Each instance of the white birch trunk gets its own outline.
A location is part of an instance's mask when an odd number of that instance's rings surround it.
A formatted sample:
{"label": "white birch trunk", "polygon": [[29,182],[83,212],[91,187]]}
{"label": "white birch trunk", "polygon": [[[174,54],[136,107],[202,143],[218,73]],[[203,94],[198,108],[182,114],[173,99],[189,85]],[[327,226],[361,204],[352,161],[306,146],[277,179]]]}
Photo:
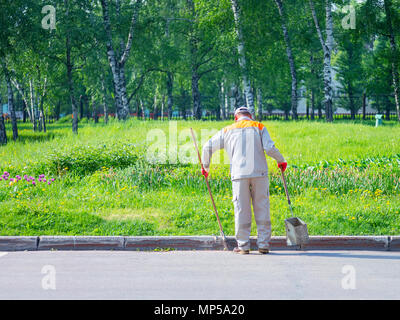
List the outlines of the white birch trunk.
{"label": "white birch trunk", "polygon": [[221,119],[224,120],[226,119],[226,100],[225,87],[223,79],[221,82],[220,89],[221,87],[220,96],[220,103]]}
{"label": "white birch trunk", "polygon": [[314,21],[324,54],[324,67],[323,71],[324,85],[325,107],[326,117],[326,121],[331,122],[333,121],[333,116],[332,103],[333,99],[332,84],[332,73],[331,58],[331,54],[333,47],[333,25],[331,7],[331,0],[326,0],[325,6],[326,20],[326,32],[327,38],[325,42],[319,24],[314,5],[313,1],[309,0],[311,10]]}
{"label": "white birch trunk", "polygon": [[281,19],[281,27],[283,31],[286,47],[286,51],[288,59],[291,75],[292,82],[291,87],[291,105],[292,115],[294,119],[298,119],[297,112],[298,103],[297,90],[297,76],[294,59],[291,46],[290,41],[288,30],[285,21],[285,17],[283,5],[281,0],[275,0]]}
{"label": "white birch trunk", "polygon": [[37,125],[36,112],[34,104],[35,99],[34,94],[34,88],[32,79],[29,80],[30,90],[30,106],[32,117],[33,130],[36,131],[37,129]]}
{"label": "white birch trunk", "polygon": [[258,114],[258,120],[261,121],[262,121],[263,115],[263,103],[262,92],[261,88],[258,88],[257,91],[257,96]]}
{"label": "white birch trunk", "polygon": [[[129,115],[129,103],[126,90],[125,69],[124,70],[125,64],[129,56],[132,45],[134,32],[138,17],[139,8],[135,8],[132,17],[127,42],[125,46],[123,39],[119,41],[121,49],[121,53],[118,55],[112,44],[111,21],[110,19],[107,0],[101,0],[104,27],[106,32],[107,42],[106,40],[107,54],[113,78],[115,101],[118,119],[126,119]],[[119,14],[119,1],[117,1],[117,14]],[[137,0],[135,4],[140,5],[142,1],[141,0]]]}
{"label": "white birch trunk", "polygon": [[391,62],[392,70],[392,77],[396,108],[398,120],[400,121],[400,100],[399,96],[400,92],[399,75],[399,67],[397,47],[395,36],[393,28],[392,21],[391,9],[392,5],[390,0],[384,0],[384,5],[386,16],[386,22],[388,27],[389,33],[392,63]]}
{"label": "white birch trunk", "polygon": [[239,59],[239,64],[241,69],[243,85],[245,96],[247,106],[252,114],[254,114],[254,99],[249,78],[248,79],[248,74],[247,63],[245,55],[245,50],[240,18],[241,14],[239,5],[237,0],[231,0],[232,9],[234,14],[235,28],[238,40],[238,45],[237,47]]}
{"label": "white birch trunk", "polygon": [[33,120],[31,110],[30,111],[27,95],[26,97],[24,89],[16,80],[12,79],[12,82],[14,86],[20,94],[22,97],[25,107],[26,110],[28,114],[29,119],[33,125]]}

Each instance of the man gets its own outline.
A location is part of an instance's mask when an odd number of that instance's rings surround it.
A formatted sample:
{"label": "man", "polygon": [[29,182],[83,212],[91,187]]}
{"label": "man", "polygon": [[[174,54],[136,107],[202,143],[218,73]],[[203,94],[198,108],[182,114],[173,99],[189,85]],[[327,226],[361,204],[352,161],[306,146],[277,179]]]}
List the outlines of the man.
{"label": "man", "polygon": [[235,253],[248,254],[250,249],[251,217],[252,219],[251,206],[252,202],[257,229],[257,243],[259,252],[265,254],[269,252],[269,245],[271,234],[268,169],[264,152],[278,162],[278,167],[285,172],[287,165],[285,159],[274,145],[266,128],[261,123],[254,121],[248,108],[240,107],[235,112],[235,123],[224,128],[211,138],[204,146],[202,160],[204,167],[202,173],[207,179],[212,154],[223,147],[229,155],[235,217],[235,235],[238,245],[234,250]]}

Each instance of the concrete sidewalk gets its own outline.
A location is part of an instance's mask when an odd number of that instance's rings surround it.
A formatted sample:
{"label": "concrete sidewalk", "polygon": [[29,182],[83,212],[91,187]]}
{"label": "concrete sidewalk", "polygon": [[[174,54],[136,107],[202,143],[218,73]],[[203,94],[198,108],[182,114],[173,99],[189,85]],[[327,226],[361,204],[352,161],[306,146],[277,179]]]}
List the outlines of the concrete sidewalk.
{"label": "concrete sidewalk", "polygon": [[[144,251],[160,249],[179,250],[222,250],[224,249],[221,237],[209,236],[168,236],[164,237],[154,236],[145,236],[141,237],[127,236],[30,236],[22,237],[0,236],[0,251],[16,251],[57,250],[127,250]],[[400,250],[400,236],[310,236],[310,240],[309,244],[305,245],[305,250],[363,250],[396,251]],[[286,246],[286,237],[280,237],[272,237],[271,244],[271,250],[292,250],[297,248]],[[236,245],[236,240],[232,237],[227,237],[229,249],[233,249]],[[251,237],[251,248],[256,250],[256,237]]]}
{"label": "concrete sidewalk", "polygon": [[51,251],[3,252],[0,256],[0,299],[103,299],[188,300],[195,299],[204,300],[315,299],[400,299],[400,252],[380,251],[316,250],[307,252],[286,250],[287,251],[273,251],[267,255],[262,255],[255,252],[245,256],[223,251],[182,251],[160,252],[110,251]]}

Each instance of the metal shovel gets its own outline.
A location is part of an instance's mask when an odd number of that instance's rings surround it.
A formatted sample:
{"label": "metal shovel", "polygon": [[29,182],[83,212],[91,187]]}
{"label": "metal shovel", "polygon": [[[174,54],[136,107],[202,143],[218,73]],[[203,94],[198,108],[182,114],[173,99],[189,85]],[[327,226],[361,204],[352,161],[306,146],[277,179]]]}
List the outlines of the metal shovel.
{"label": "metal shovel", "polygon": [[292,217],[285,220],[286,237],[287,245],[290,246],[299,246],[302,251],[304,248],[304,244],[307,244],[309,242],[309,238],[307,226],[300,218],[294,217],[290,199],[286,182],[285,176],[283,170],[281,170],[281,176],[283,181],[284,187]]}

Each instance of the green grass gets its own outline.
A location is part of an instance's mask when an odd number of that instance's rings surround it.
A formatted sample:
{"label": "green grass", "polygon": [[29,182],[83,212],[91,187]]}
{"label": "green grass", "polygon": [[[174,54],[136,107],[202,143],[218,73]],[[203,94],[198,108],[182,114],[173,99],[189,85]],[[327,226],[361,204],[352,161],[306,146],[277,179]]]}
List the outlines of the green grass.
{"label": "green grass", "polygon": [[[231,122],[182,121],[178,122],[131,120],[125,122],[112,121],[109,125],[88,123],[81,125],[78,136],[72,134],[70,124],[61,122],[49,125],[47,133],[33,133],[29,125],[20,124],[20,141],[0,148],[0,170],[9,172],[11,177],[27,175],[37,177],[41,174],[56,180],[50,185],[38,182],[36,186],[23,180],[10,184],[9,180],[0,182],[0,235],[191,235],[220,234],[203,179],[200,174],[188,129],[192,126],[201,142]],[[287,177],[295,215],[306,221],[311,235],[365,235],[400,234],[400,125],[393,123],[377,128],[368,123],[342,123],[269,121],[265,123],[274,141],[289,163]],[[211,168],[210,181],[225,233],[234,235],[234,218],[228,166],[222,150],[214,160]],[[273,235],[284,235],[284,219],[290,216],[280,177],[273,160],[269,158],[272,227]],[[150,161],[149,132],[164,132],[169,154],[174,155],[175,145],[170,139],[176,127],[178,151],[186,150],[188,157],[172,158],[166,163],[154,163]],[[182,163],[189,157],[193,163]],[[256,234],[255,222],[251,233]]]}

